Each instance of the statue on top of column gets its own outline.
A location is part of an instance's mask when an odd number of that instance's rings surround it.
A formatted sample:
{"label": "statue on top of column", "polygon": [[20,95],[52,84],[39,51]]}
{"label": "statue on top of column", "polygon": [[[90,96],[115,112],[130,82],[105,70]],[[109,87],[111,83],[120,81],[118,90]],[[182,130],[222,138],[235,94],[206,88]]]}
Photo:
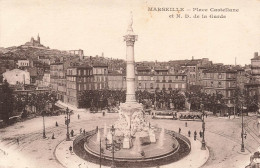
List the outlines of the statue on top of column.
{"label": "statue on top of column", "polygon": [[132,10],[130,13],[130,18],[128,26],[127,32],[133,32],[132,23],[133,25],[133,19]]}

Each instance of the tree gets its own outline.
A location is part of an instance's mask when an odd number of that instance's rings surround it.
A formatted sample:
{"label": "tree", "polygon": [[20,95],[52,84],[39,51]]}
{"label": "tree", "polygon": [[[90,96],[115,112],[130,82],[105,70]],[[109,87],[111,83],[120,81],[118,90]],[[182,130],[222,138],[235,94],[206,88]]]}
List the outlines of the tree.
{"label": "tree", "polygon": [[5,80],[3,84],[0,88],[0,115],[3,120],[6,124],[9,124],[9,119],[13,111],[13,101],[14,103],[13,91],[10,87],[8,82]]}

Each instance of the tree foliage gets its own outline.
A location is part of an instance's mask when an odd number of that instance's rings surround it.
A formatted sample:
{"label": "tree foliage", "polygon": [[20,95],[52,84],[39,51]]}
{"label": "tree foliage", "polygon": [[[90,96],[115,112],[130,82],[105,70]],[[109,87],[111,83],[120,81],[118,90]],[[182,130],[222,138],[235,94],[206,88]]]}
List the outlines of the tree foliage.
{"label": "tree foliage", "polygon": [[0,87],[0,118],[1,119],[7,124],[9,124],[9,119],[13,111],[13,101],[14,103],[13,91],[10,87],[7,81],[5,80],[3,84]]}
{"label": "tree foliage", "polygon": [[17,94],[13,97],[15,97],[14,106],[15,110],[20,111],[21,111],[27,107],[35,107],[36,111],[36,114],[39,115],[41,114],[43,110],[51,112],[49,111],[49,107],[51,107],[55,104],[57,100],[56,95],[54,92],[49,92],[39,93],[35,92],[33,93],[21,94]]}
{"label": "tree foliage", "polygon": [[82,108],[103,108],[109,106],[115,106],[118,101],[118,103],[123,102],[125,102],[126,96],[126,92],[121,90],[88,90],[81,92],[79,95],[79,107]]}

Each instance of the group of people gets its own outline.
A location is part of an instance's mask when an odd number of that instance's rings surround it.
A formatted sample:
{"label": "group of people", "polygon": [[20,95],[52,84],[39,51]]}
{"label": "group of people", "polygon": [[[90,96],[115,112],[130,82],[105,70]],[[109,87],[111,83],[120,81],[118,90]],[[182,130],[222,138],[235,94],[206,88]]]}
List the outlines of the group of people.
{"label": "group of people", "polygon": [[[194,135],[194,139],[196,142],[197,136],[197,131],[195,130],[193,134]],[[200,138],[204,137],[203,136],[203,132],[201,130],[199,133]],[[191,137],[191,132],[189,129],[188,133],[188,137]],[[186,121],[185,123],[185,127],[188,127],[188,123]],[[180,127],[178,132],[179,132],[180,135],[181,133],[181,129]]]}
{"label": "group of people", "polygon": [[[194,139],[196,142],[197,136],[197,131],[195,130],[193,134],[194,135]],[[199,133],[201,139],[203,136],[203,132],[201,131]],[[191,131],[189,129],[188,133],[188,137],[192,136],[191,135]]]}
{"label": "group of people", "polygon": [[[201,119],[201,116],[199,115],[185,115],[181,114],[179,118],[182,119],[194,119],[192,120],[197,119]],[[207,115],[206,116],[207,118]]]}

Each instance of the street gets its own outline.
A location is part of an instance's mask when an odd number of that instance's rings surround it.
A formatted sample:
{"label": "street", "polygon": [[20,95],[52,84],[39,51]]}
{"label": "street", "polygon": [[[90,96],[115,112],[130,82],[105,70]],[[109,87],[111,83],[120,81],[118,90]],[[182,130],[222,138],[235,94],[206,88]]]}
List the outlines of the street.
{"label": "street", "polygon": [[[0,130],[1,134],[1,142],[0,149],[9,154],[7,155],[0,151],[2,165],[6,164],[15,167],[23,166],[34,167],[63,167],[55,157],[54,152],[57,145],[66,138],[66,127],[64,121],[64,115],[60,116],[46,117],[45,119],[46,133],[47,139],[42,139],[42,117],[31,119],[24,122],[20,122],[6,128]],[[236,119],[220,118],[214,116],[205,117],[206,128],[205,137],[206,144],[210,152],[209,160],[201,167],[206,168],[212,168],[231,167],[242,168],[249,164],[250,153],[255,152],[259,145],[260,141],[257,134],[256,116],[245,116],[245,130],[247,134],[245,141],[245,147],[246,151],[243,153],[240,152],[241,138],[241,119],[237,118]],[[71,116],[70,131],[72,128],[77,136],[80,132],[80,128],[84,129],[87,131],[95,129],[96,126],[103,127],[105,123],[109,125],[116,121],[118,113],[107,114],[104,116],[100,113],[93,114],[80,112],[80,119],[77,118],[77,113]],[[181,134],[188,136],[188,131],[190,130],[193,136],[193,131],[200,132],[202,124],[200,121],[187,121],[187,127],[185,127],[185,121],[173,120],[156,120],[150,119],[152,125],[169,129],[177,132],[181,127]],[[58,128],[55,126],[56,120],[59,124]],[[51,138],[54,132],[55,139]],[[19,144],[18,146],[17,139],[19,137]],[[198,136],[198,140],[202,140]],[[12,161],[8,160],[12,157]],[[74,162],[72,160],[68,162]]]}

